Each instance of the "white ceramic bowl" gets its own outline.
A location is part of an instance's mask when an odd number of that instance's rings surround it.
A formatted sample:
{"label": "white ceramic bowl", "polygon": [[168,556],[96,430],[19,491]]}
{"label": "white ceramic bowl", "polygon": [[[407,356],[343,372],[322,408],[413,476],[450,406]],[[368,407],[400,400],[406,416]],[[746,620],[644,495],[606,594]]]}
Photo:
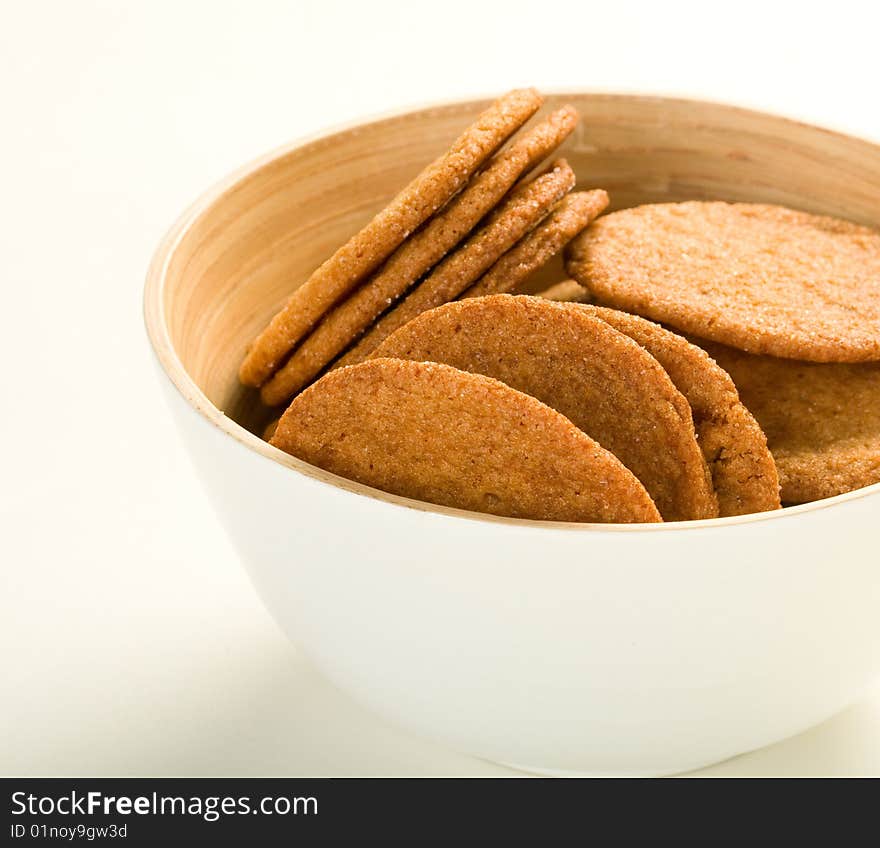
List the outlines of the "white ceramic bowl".
{"label": "white ceramic bowl", "polygon": [[[210,496],[268,610],[329,678],[359,701],[401,725],[480,757],[550,773],[661,774],[691,769],[776,741],[819,722],[853,701],[880,673],[880,564],[877,553],[880,486],[772,514],[656,526],[569,525],[501,519],[419,504],[342,480],[286,455],[252,435],[264,423],[252,394],[239,389],[235,372],[245,347],[291,289],[467,123],[483,101],[430,108],[352,127],[288,147],[245,168],[206,195],[180,219],[158,250],[145,287],[146,321],[176,419]],[[682,100],[576,93],[551,99],[576,103],[585,119],[565,151],[586,187],[606,187],[615,206],[698,197],[777,202],[880,226],[880,148],[858,139],[732,107]]]}

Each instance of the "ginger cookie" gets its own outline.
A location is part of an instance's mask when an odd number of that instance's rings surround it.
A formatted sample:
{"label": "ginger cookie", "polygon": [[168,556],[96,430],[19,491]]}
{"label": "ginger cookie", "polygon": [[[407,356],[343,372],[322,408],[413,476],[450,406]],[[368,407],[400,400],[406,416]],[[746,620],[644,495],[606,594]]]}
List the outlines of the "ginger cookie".
{"label": "ginger cookie", "polygon": [[604,210],[608,204],[608,194],[601,189],[587,192],[576,192],[565,197],[546,219],[499,259],[480,280],[463,294],[463,298],[478,297],[513,291],[531,274],[542,267]]}
{"label": "ginger cookie", "polygon": [[880,363],[811,363],[745,353],[726,346],[694,339],[731,375],[743,401],[763,428],[779,472],[782,501],[791,505],[829,497],[880,482]]}
{"label": "ginger cookie", "polygon": [[565,279],[537,293],[539,297],[553,301],[561,302],[584,303],[590,301],[590,294],[586,289],[574,280],[570,279]]}
{"label": "ginger cookie", "polygon": [[[487,271],[501,256],[547,216],[551,209],[575,185],[575,174],[563,158],[554,163],[548,172],[516,187],[509,197],[490,215],[486,223],[455,252],[448,257],[396,307],[376,323],[359,342],[334,364],[334,369],[365,360],[385,338],[419,314],[456,298]],[[262,400],[267,403],[280,402],[274,393],[266,393]]]}
{"label": "ginger cookie", "polygon": [[494,208],[521,175],[529,171],[554,151],[575,128],[579,116],[573,107],[567,106],[554,112],[536,126],[515,139],[472,179],[468,186],[421,229],[405,241],[374,275],[327,314],[271,379],[265,394],[284,399],[292,396],[313,380],[327,365],[348,347],[385,311],[465,237]]}
{"label": "ginger cookie", "polygon": [[699,336],[755,353],[818,362],[856,362],[880,359],[880,232],[841,220],[804,213],[777,206],[718,202],[690,202],[639,206],[605,215],[569,245],[567,271],[588,289],[598,302],[634,312]]}
{"label": "ginger cookie", "polygon": [[709,468],[722,517],[780,509],[780,492],[777,470],[763,431],[741,400],[732,379],[706,352],[679,335],[643,318],[611,309],[581,304],[578,308],[606,322],[638,343],[658,361],[690,405],[698,441]]}
{"label": "ginger cookie", "polygon": [[492,377],[549,405],[618,457],[643,484],[666,521],[717,517],[718,507],[705,461],[698,444],[688,403],[656,360],[639,344],[579,307],[526,296],[497,295],[454,302],[422,314],[389,337],[375,350],[375,356],[445,363],[459,369]]}
{"label": "ginger cookie", "polygon": [[452,507],[520,518],[583,522],[656,522],[661,519],[644,488],[618,460],[554,410],[496,380],[439,364],[378,359],[331,372],[296,397],[280,420],[271,444],[322,469],[394,494]]}
{"label": "ginger cookie", "polygon": [[493,103],[452,145],[448,151],[429,165],[362,229],[320,266],[304,284],[294,291],[289,300],[252,344],[241,366],[239,376],[243,384],[256,387],[266,380],[285,356],[325,313],[393,252],[405,238],[437,211],[467,183],[473,173],[540,108],[542,97],[534,88],[511,91]]}

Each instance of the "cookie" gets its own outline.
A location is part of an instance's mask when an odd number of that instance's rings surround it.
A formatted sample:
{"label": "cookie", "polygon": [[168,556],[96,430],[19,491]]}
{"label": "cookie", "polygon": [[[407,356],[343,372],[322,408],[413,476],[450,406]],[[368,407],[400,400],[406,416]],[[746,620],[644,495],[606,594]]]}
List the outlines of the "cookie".
{"label": "cookie", "polygon": [[460,369],[493,377],[557,410],[616,456],[642,482],[666,521],[717,517],[719,511],[705,461],[698,444],[688,403],[656,360],[644,348],[603,321],[570,304],[560,304],[529,296],[496,295],[454,302],[422,314],[385,340],[375,351],[375,356],[444,363]]}
{"label": "cookie", "polygon": [[612,309],[580,304],[579,309],[606,322],[638,343],[658,361],[690,405],[698,441],[709,468],[722,517],[773,510],[781,507],[778,473],[763,431],[741,400],[732,379],[706,352],[679,335],[643,318]]}
{"label": "cookie", "polygon": [[[544,174],[529,182],[519,185],[505,202],[489,216],[487,223],[445,260],[395,308],[376,323],[370,331],[332,367],[340,367],[365,360],[386,337],[413,318],[427,310],[453,300],[484,274],[498,259],[546,216],[550,210],[575,184],[575,175],[565,160],[559,160]],[[273,402],[270,396],[264,402]]]}
{"label": "cookie", "polygon": [[819,362],[856,362],[880,359],[880,232],[837,219],[813,215],[776,206],[717,202],[691,202],[642,206],[605,215],[569,245],[567,269],[600,302],[660,321],[695,335],[755,353]]}
{"label": "cookie", "polygon": [[482,278],[464,293],[462,297],[478,297],[513,291],[531,274],[542,267],[604,210],[608,204],[608,195],[603,189],[584,192],[576,192],[565,197],[544,221],[499,259]]}
{"label": "cookie", "polygon": [[743,401],[763,428],[779,472],[782,502],[796,504],[829,497],[880,482],[880,363],[849,364],[831,363],[811,363],[745,353],[726,346],[697,340],[731,376]]}
{"label": "cookie", "polygon": [[590,294],[586,289],[574,280],[570,279],[565,279],[537,293],[537,296],[553,301],[564,302],[584,303],[590,301]]}
{"label": "cookie", "polygon": [[330,472],[391,493],[436,504],[518,518],[586,522],[655,522],[661,520],[645,489],[620,462],[561,415],[535,399],[493,379],[440,364],[375,359],[359,365],[330,372],[295,398],[281,419],[271,442],[274,446]]}
{"label": "cookie", "polygon": [[392,304],[463,239],[504,196],[520,176],[545,159],[573,131],[578,119],[577,111],[568,106],[557,110],[540,123],[514,140],[455,198],[422,229],[406,240],[371,278],[327,314],[271,379],[265,394],[286,400],[307,385],[334,359],[348,347]]}
{"label": "cookie", "polygon": [[239,372],[240,382],[250,386],[260,386],[267,379],[286,355],[323,315],[381,263],[415,230],[461,189],[483,162],[487,159],[540,108],[542,97],[533,89],[512,91],[493,103],[452,145],[448,151],[428,166],[393,199],[390,204],[319,267],[303,285],[298,288],[248,350]]}

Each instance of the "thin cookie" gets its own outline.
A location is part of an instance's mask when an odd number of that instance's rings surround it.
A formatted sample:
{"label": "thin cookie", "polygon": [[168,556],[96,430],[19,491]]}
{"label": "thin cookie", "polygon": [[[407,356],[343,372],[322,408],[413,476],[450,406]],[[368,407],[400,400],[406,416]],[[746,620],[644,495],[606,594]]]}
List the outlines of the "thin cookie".
{"label": "thin cookie", "polygon": [[291,397],[309,383],[334,359],[348,347],[392,304],[463,239],[502,198],[520,177],[546,158],[573,131],[579,117],[573,107],[567,106],[554,112],[543,121],[511,142],[510,146],[498,154],[481,173],[477,174],[466,188],[420,230],[404,242],[376,273],[359,288],[327,314],[271,379],[266,393],[274,397]]}
{"label": "thin cookie", "polygon": [[732,379],[706,352],[686,339],[643,318],[612,309],[580,304],[578,308],[606,322],[644,347],[661,365],[690,405],[698,441],[708,464],[722,517],[780,509],[780,490],[777,470],[763,431],[741,400]]}
{"label": "thin cookie", "polygon": [[390,493],[442,505],[512,517],[560,521],[628,523],[660,521],[657,510],[638,480],[614,457],[558,413],[533,398],[492,379],[439,364],[379,359],[331,372],[296,397],[280,421],[270,443],[301,459],[331,472]]}
{"label": "thin cookie", "polygon": [[706,464],[697,441],[688,403],[656,360],[639,344],[578,307],[527,296],[496,295],[454,302],[422,314],[392,335],[375,352],[375,356],[447,363],[453,367],[490,376],[551,406],[616,456],[645,486],[665,521],[711,518],[719,513]]}
{"label": "thin cookie", "polygon": [[426,168],[360,231],[341,247],[300,286],[252,344],[240,368],[239,377],[243,384],[256,387],[265,382],[283,358],[323,315],[394,251],[406,237],[432,215],[463,187],[480,165],[488,158],[539,109],[543,98],[533,89],[513,90],[493,103],[452,145],[449,150]]}
{"label": "thin cookie", "polygon": [[796,504],[830,497],[880,482],[880,363],[848,364],[802,362],[766,356],[751,355],[726,346],[697,340],[732,377],[743,401],[764,429],[779,472],[782,502]]}
{"label": "thin cookie", "polygon": [[609,201],[607,193],[601,189],[585,192],[576,192],[565,197],[554,211],[544,221],[497,261],[481,279],[463,294],[463,298],[477,297],[513,291],[533,273],[542,267],[605,210]]}
{"label": "thin cookie", "polygon": [[523,236],[539,223],[551,209],[575,185],[575,175],[565,160],[558,160],[547,173],[519,186],[503,204],[490,215],[487,223],[446,259],[395,308],[376,323],[370,331],[332,367],[340,367],[365,360],[387,336],[424,311],[455,299],[474,282]]}
{"label": "thin cookie", "polygon": [[758,354],[820,362],[856,362],[880,359],[880,232],[837,219],[813,215],[772,205],[714,202],[691,202],[640,206],[606,215],[570,244],[567,271],[590,290],[597,301],[660,321],[692,334]]}

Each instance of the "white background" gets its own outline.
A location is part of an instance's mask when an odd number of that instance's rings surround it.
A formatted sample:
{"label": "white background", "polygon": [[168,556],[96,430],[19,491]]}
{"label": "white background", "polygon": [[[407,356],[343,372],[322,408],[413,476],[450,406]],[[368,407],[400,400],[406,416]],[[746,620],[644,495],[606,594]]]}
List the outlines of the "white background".
{"label": "white background", "polygon": [[[630,3],[344,2],[28,2],[0,1],[0,282],[0,351],[3,365],[0,608],[0,772],[10,774],[511,774],[403,734],[360,709],[310,670],[262,610],[200,489],[166,414],[140,320],[141,285],[151,252],[165,230],[188,203],[236,166],[301,134],[366,115],[437,99],[502,91],[517,85],[691,94],[765,108],[880,139],[878,14],[869,3]],[[880,774],[880,688],[864,701],[803,736],[708,769],[713,774]]]}

